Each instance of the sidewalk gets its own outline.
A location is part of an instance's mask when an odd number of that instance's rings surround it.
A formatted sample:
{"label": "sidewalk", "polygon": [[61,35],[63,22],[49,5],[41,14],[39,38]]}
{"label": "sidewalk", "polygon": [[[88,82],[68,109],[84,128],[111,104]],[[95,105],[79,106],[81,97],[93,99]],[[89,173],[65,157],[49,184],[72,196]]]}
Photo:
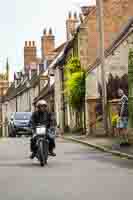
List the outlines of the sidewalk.
{"label": "sidewalk", "polygon": [[101,151],[108,152],[114,155],[115,155],[129,159],[132,159],[133,161],[133,144],[129,146],[120,146],[120,141],[117,141],[119,140],[115,138],[103,137],[99,137],[101,138],[96,137],[88,136],[90,137],[83,136],[69,135],[65,135],[64,138],[75,142],[81,143],[88,146],[95,148]]}

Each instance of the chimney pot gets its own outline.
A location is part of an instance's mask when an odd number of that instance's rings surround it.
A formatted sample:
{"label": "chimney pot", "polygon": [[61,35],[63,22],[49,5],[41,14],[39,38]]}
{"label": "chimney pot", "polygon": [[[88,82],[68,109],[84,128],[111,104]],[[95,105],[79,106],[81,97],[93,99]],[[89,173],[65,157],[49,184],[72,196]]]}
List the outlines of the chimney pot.
{"label": "chimney pot", "polygon": [[91,11],[92,10],[96,7],[94,6],[84,6],[82,7],[81,8],[82,12],[84,16],[87,16]]}
{"label": "chimney pot", "polygon": [[49,31],[49,35],[52,35],[52,28],[50,28]]}
{"label": "chimney pot", "polygon": [[32,44],[30,40],[29,42],[29,46],[31,47],[31,43]]}
{"label": "chimney pot", "polygon": [[89,6],[84,6],[82,7],[81,8],[82,12],[84,16],[87,16],[89,13]]}
{"label": "chimney pot", "polygon": [[69,15],[69,19],[71,19],[72,18],[72,14],[70,10]]}
{"label": "chimney pot", "polygon": [[35,41],[32,42],[33,47],[35,47]]}
{"label": "chimney pot", "polygon": [[28,45],[27,41],[25,41],[25,47],[29,46]]}
{"label": "chimney pot", "polygon": [[73,34],[75,34],[76,29],[79,22],[76,11],[73,16],[75,17],[73,18],[72,19],[71,12],[69,12],[69,19],[67,19],[66,24],[67,39],[68,40],[70,40]]}
{"label": "chimney pot", "polygon": [[75,12],[74,15],[74,19],[77,19],[77,12]]}
{"label": "chimney pot", "polygon": [[43,33],[45,36],[47,32],[46,27],[43,32]]}

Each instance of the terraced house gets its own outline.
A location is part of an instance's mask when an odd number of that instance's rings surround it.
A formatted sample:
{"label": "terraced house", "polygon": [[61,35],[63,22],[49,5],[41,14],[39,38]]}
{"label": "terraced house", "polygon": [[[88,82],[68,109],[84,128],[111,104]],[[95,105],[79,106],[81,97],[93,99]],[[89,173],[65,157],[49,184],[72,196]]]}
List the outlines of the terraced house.
{"label": "terraced house", "polygon": [[[101,75],[99,53],[99,43],[96,6],[83,6],[81,15],[78,19],[76,12],[73,16],[70,12],[66,23],[67,41],[57,48],[55,48],[55,39],[50,28],[48,34],[46,30],[44,30],[41,40],[41,48],[42,54],[41,58],[37,58],[35,42],[25,42],[24,53],[24,72],[15,77],[15,81],[9,89],[3,103],[3,111],[8,110],[8,116],[11,112],[18,111],[29,111],[34,109],[32,103],[37,101],[42,98],[44,98],[49,101],[49,106],[54,113],[55,111],[57,124],[63,129],[67,128],[74,129],[77,125],[75,112],[68,103],[64,95],[64,81],[65,77],[64,74],[66,63],[73,57],[78,57],[81,64],[81,68],[85,70],[87,75],[86,80],[86,86],[85,105],[82,109],[82,127],[86,130],[86,134],[102,133],[103,131],[101,100],[102,89],[101,84]],[[106,60],[105,64],[106,72],[106,77],[108,96],[108,102],[110,110],[114,109],[112,105],[112,100],[117,102],[118,97],[116,93],[118,86],[121,86],[128,94],[128,85],[127,81],[128,71],[128,56],[129,50],[132,45],[132,0],[104,0],[104,24],[105,46],[105,52]],[[108,120],[111,129],[110,118],[110,111],[109,113]],[[7,115],[2,118],[5,119]]]}
{"label": "terraced house", "polygon": [[[73,117],[75,114],[69,110],[71,109],[66,102],[62,103],[63,97],[62,93],[63,89],[63,80],[65,65],[71,56],[78,56],[80,60],[82,68],[86,70],[87,74],[86,83],[86,112],[85,116],[86,126],[86,132],[87,134],[99,132],[97,133],[103,133],[103,125],[101,117],[102,108],[101,107],[101,81],[99,57],[99,42],[97,24],[96,6],[87,7],[87,6],[82,8],[82,13],[80,16],[80,23],[78,28],[73,27],[74,32],[73,32],[72,36],[68,41],[65,48],[57,61],[54,65],[55,72],[57,77],[55,80],[55,87],[60,88],[60,92],[57,98],[58,100],[56,104],[59,104],[57,109],[58,117],[59,124],[63,124],[66,126],[72,127],[76,125]],[[106,56],[110,55],[106,61],[107,62],[106,69],[106,75],[108,87],[109,87],[110,80],[117,81],[117,74],[121,77],[118,81],[120,84],[121,80],[125,86],[121,86],[127,94],[127,84],[128,62],[128,55],[129,49],[131,44],[122,45],[122,47],[118,47],[119,42],[122,42],[126,37],[130,29],[129,30],[125,29],[130,26],[132,22],[132,0],[119,0],[121,1],[105,0],[104,3],[104,24],[105,46],[105,52]],[[107,93],[112,93],[112,96],[108,97],[110,101],[118,96],[111,90],[111,91]],[[119,51],[114,54],[114,50]],[[71,13],[68,18],[71,19]],[[119,48],[116,50],[116,46]],[[125,57],[123,55],[125,51]],[[64,119],[64,124],[62,120],[62,119]],[[114,89],[116,92],[117,88]],[[99,72],[96,71],[99,70]]]}
{"label": "terraced house", "polygon": [[[110,129],[111,127],[110,121],[111,117],[111,111],[115,112],[115,108],[117,107],[118,97],[118,88],[122,88],[128,97],[128,88],[131,90],[132,86],[129,84],[128,86],[128,62],[130,49],[132,49],[133,47],[133,18],[132,18],[127,21],[127,23],[118,34],[112,44],[105,51],[105,75],[107,91],[109,119],[108,118],[109,124]],[[88,123],[87,126],[91,133],[96,133],[96,129],[102,128],[102,124],[101,117],[102,113],[100,108],[101,106],[101,97],[102,93],[101,82],[101,72],[100,59],[97,58],[97,59],[88,71],[87,73],[86,86],[86,99],[88,103],[87,106],[88,119]],[[129,97],[133,94],[130,91]],[[90,84],[92,87],[89,89]]]}
{"label": "terraced house", "polygon": [[2,102],[3,98],[7,91],[9,87],[9,68],[8,59],[7,61],[6,68],[6,72],[5,73],[1,73],[0,76],[0,127],[1,129],[2,119]]}
{"label": "terraced house", "polygon": [[[3,115],[2,117],[3,123],[10,117],[11,113],[16,112],[20,112],[33,111],[34,109],[34,104],[42,93],[44,89],[48,88],[48,92],[51,87],[51,82],[53,85],[52,77],[53,76],[48,73],[48,66],[59,53],[62,49],[64,44],[56,48],[55,45],[55,38],[52,33],[52,32],[51,28],[48,32],[48,34],[45,29],[41,38],[42,54],[42,58],[37,58],[37,57],[36,53],[37,49],[35,45],[35,42],[27,41],[25,42],[24,51],[24,69],[22,72],[18,72],[14,74],[14,80],[10,87],[8,89],[5,96],[4,97],[2,103],[2,111]],[[51,100],[51,98],[48,98],[49,108],[53,108],[52,105],[53,105],[54,97],[53,95]],[[4,128],[3,134],[7,134],[6,128],[5,130]]]}

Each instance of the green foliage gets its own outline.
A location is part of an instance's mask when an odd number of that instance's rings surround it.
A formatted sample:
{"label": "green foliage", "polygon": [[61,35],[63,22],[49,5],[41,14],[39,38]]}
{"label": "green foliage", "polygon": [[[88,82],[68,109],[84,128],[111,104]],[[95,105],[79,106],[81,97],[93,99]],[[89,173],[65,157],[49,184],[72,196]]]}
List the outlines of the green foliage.
{"label": "green foliage", "polygon": [[130,49],[129,53],[128,64],[128,73],[129,71],[128,76],[128,81],[129,87],[130,89],[130,84],[132,84],[133,82],[133,49]]}
{"label": "green foliage", "polygon": [[66,71],[70,73],[73,73],[77,71],[80,71],[81,66],[80,65],[80,60],[76,57],[72,57],[68,62],[66,66]]}
{"label": "green foliage", "polygon": [[66,67],[66,71],[65,76],[66,74],[65,89],[65,94],[67,98],[70,105],[76,110],[80,110],[83,102],[84,101],[85,93],[85,71],[81,70],[80,62],[78,58],[71,58]]}
{"label": "green foliage", "polygon": [[133,100],[132,96],[133,96],[132,92],[133,82],[133,49],[130,49],[129,53],[128,66],[128,72],[129,70],[128,77],[128,84],[129,88],[128,86],[129,90],[129,106],[128,104],[129,112],[129,121],[131,129],[133,126]]}
{"label": "green foliage", "polygon": [[129,68],[132,67],[133,69],[133,49],[130,49],[129,55],[129,59],[128,62],[129,60],[128,64]]}
{"label": "green foliage", "polygon": [[82,104],[85,94],[85,73],[80,71],[78,72],[72,73],[70,78],[69,76],[69,80],[68,78],[65,85],[66,87],[66,94],[67,94],[70,105],[75,109],[80,108],[78,107]]}

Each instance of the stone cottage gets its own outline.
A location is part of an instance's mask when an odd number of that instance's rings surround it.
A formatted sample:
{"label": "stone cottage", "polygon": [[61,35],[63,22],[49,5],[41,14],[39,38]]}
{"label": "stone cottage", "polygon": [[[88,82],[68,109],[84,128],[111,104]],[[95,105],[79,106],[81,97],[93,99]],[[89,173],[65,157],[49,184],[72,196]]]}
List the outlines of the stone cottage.
{"label": "stone cottage", "polygon": [[[128,96],[128,60],[129,52],[130,48],[133,48],[133,18],[131,18],[128,22],[123,28],[117,36],[116,38],[110,46],[105,52],[105,75],[107,90],[108,104],[110,99],[111,100],[119,98],[118,97],[117,92],[118,88],[122,88]],[[98,57],[95,62],[91,65],[87,73],[86,84],[86,117],[87,121],[86,125],[88,134],[91,133],[96,133],[96,129],[97,130],[102,127],[102,118],[101,120],[102,111],[100,108],[102,91],[101,84],[101,71],[100,60]]]}

